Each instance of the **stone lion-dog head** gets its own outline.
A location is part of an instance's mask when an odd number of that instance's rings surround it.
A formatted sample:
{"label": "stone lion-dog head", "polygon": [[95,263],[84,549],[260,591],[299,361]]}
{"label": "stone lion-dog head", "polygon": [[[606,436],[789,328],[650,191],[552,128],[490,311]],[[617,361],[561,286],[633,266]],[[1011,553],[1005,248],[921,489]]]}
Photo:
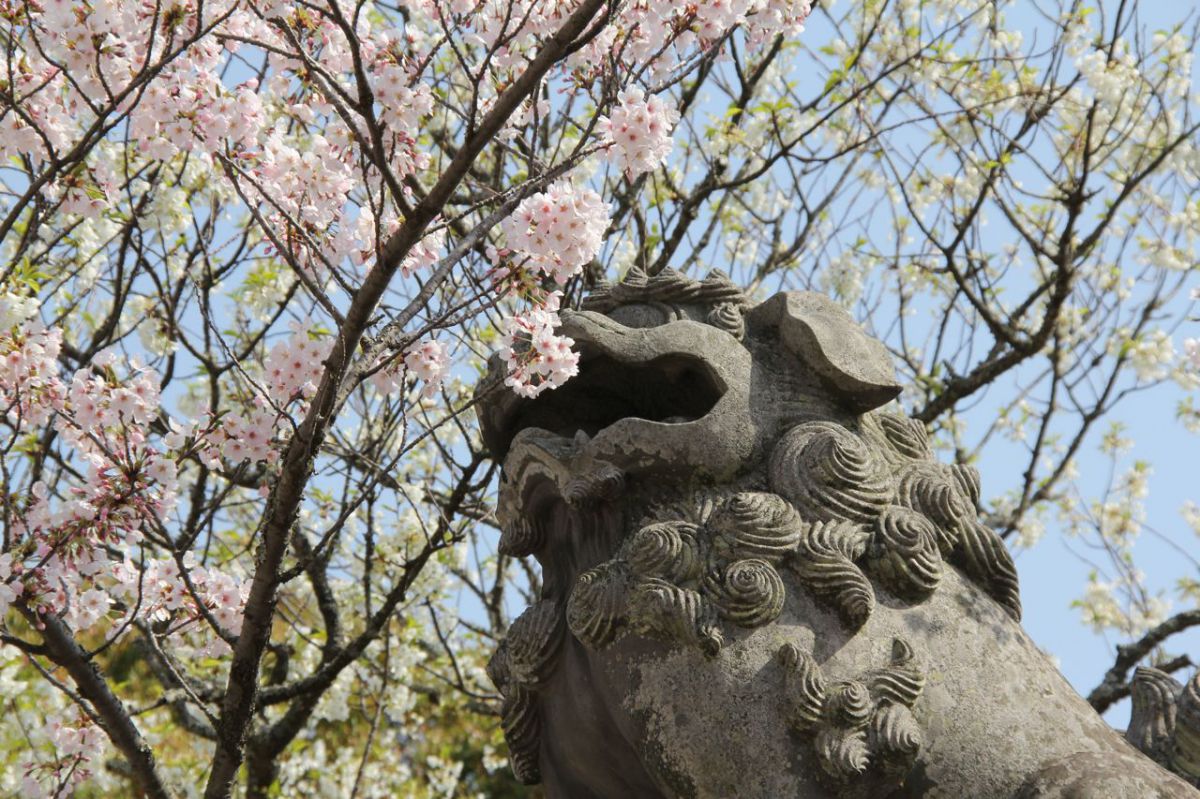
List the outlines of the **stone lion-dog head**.
{"label": "stone lion-dog head", "polygon": [[[1017,575],[1005,545],[979,518],[979,475],[973,467],[935,461],[923,426],[897,410],[880,410],[900,394],[888,350],[859,327],[844,309],[820,294],[787,291],[753,307],[722,272],[697,281],[668,269],[652,277],[633,269],[622,283],[593,290],[579,311],[562,312],[563,328],[580,352],[580,373],[561,388],[528,400],[494,388],[503,378],[499,362],[481,386],[479,412],[485,442],[503,463],[498,509],[502,554],[535,557],[543,569],[539,600],[514,622],[488,669],[504,698],[502,722],[514,771],[523,783],[544,782],[551,795],[569,797],[752,796],[1012,796],[1042,757],[1073,754],[1050,742],[1032,756],[1016,742],[995,742],[1011,728],[1029,732],[1024,709],[1010,705],[1024,697],[1115,735],[1073,693],[1062,699],[1062,678],[1021,632]],[[1021,679],[1006,708],[991,689]],[[995,763],[972,766],[986,747]],[[991,714],[982,732],[976,713]],[[923,794],[930,784],[950,792]]]}

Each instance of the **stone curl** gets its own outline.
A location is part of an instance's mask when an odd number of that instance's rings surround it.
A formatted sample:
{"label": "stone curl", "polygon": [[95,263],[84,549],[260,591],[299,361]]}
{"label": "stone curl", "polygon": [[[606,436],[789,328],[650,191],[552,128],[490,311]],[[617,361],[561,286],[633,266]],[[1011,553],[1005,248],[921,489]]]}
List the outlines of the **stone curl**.
{"label": "stone curl", "polygon": [[713,537],[714,555],[726,559],[759,558],[776,564],[796,550],[805,529],[804,522],[789,503],[777,494],[762,492],[741,492],[733,496],[716,510],[708,520],[707,527]]}
{"label": "stone curl", "polygon": [[776,569],[767,561],[753,558],[733,562],[722,570],[707,575],[704,582],[705,592],[717,607],[722,617],[740,626],[752,628],[762,626],[778,618],[783,608],[785,597],[785,587]]}
{"label": "stone curl", "polygon": [[514,519],[503,526],[498,546],[499,553],[512,557],[526,557],[540,550],[545,545],[545,529],[543,524],[522,516]]}
{"label": "stone curl", "polygon": [[954,549],[958,542],[962,528],[975,521],[976,511],[971,499],[962,492],[947,467],[931,462],[912,464],[904,469],[899,478],[895,500],[896,504],[917,511],[935,523],[939,550],[947,557]]}
{"label": "stone curl", "polygon": [[924,690],[925,677],[922,671],[914,664],[912,650],[904,640],[898,638],[893,641],[893,655],[891,664],[874,672],[868,679],[871,694],[881,701],[905,706],[912,708]]}
{"label": "stone curl", "polygon": [[923,736],[914,716],[908,708],[898,704],[884,704],[872,717],[868,735],[870,750],[880,758],[902,765],[910,764],[919,752],[923,743]]}
{"label": "stone curl", "polygon": [[622,566],[614,562],[607,562],[579,575],[569,597],[566,612],[567,625],[575,637],[587,646],[594,649],[603,648],[613,641],[625,622],[628,605],[629,576]]}
{"label": "stone curl", "polygon": [[990,596],[1001,605],[1015,621],[1020,621],[1022,613],[1018,577],[1015,565],[1009,552],[1001,538],[990,528],[978,521],[973,521],[962,528],[958,546],[952,557],[952,562],[960,568]]}
{"label": "stone curl", "polygon": [[826,687],[819,667],[811,656],[789,642],[780,648],[778,656],[785,673],[784,694],[784,711],[790,726],[799,731],[806,731],[813,728],[821,721],[826,697]]}
{"label": "stone curl", "polygon": [[728,302],[715,305],[707,314],[706,320],[708,324],[728,332],[740,341],[745,337],[745,322],[742,310],[737,304]]}
{"label": "stone curl", "polygon": [[658,577],[677,583],[692,581],[700,576],[703,564],[698,525],[682,521],[669,521],[651,524],[641,528],[623,543],[620,553],[632,572],[640,577]]}
{"label": "stone curl", "polygon": [[1195,785],[1200,785],[1200,672],[1197,672],[1181,691],[1178,702],[1174,740],[1170,756],[1171,769]]}
{"label": "stone curl", "polygon": [[912,460],[931,460],[932,456],[927,433],[924,424],[899,413],[879,412],[872,415],[887,445],[898,454]]}
{"label": "stone curl", "polygon": [[897,506],[889,506],[880,517],[876,525],[873,546],[869,557],[873,571],[892,592],[901,597],[912,599],[924,598],[935,590],[943,577],[943,565],[938,546],[936,528],[926,517],[912,510]]}
{"label": "stone curl", "polygon": [[505,697],[501,710],[501,726],[509,752],[510,762],[515,778],[524,785],[538,784],[541,780],[539,761],[541,730],[540,710],[536,695],[529,689],[518,686],[511,694]]}
{"label": "stone curl", "polygon": [[625,487],[625,476],[622,470],[609,463],[600,463],[595,467],[572,479],[563,490],[563,497],[569,505],[577,509],[583,509],[595,504],[612,501],[621,495]]}
{"label": "stone curl", "polygon": [[828,775],[838,781],[848,781],[865,773],[870,765],[870,754],[866,732],[861,729],[848,730],[839,728],[825,728],[818,733],[814,746],[818,756],[818,761]]}
{"label": "stone curl", "polygon": [[723,637],[717,622],[715,609],[699,592],[681,587],[657,578],[649,578],[637,584],[630,598],[630,622],[634,629],[643,634],[697,645],[708,657],[716,657],[723,644]]}
{"label": "stone curl", "polygon": [[830,689],[827,701],[827,711],[835,723],[849,727],[859,727],[865,725],[871,716],[871,695],[866,685],[857,681],[850,681],[837,684]]}
{"label": "stone curl", "polygon": [[959,488],[970,500],[978,513],[980,509],[981,493],[981,480],[979,472],[974,466],[958,463],[949,465],[950,472]]}
{"label": "stone curl", "polygon": [[855,562],[863,557],[871,539],[871,531],[858,523],[846,521],[818,522],[808,526],[789,565],[797,573],[804,585],[820,599],[833,605],[844,624],[853,629],[861,627],[871,615],[875,605],[875,595],[870,581]]}
{"label": "stone curl", "polygon": [[800,424],[788,431],[773,448],[768,474],[772,489],[793,503],[804,519],[810,521],[848,520],[866,524],[872,523],[887,504],[891,493],[890,484],[882,464],[872,448],[859,436],[841,425],[831,422],[815,421]]}
{"label": "stone curl", "polygon": [[1168,765],[1169,747],[1176,725],[1178,699],[1183,686],[1168,674],[1158,669],[1146,667],[1137,667],[1131,685],[1131,714],[1125,737],[1130,744],[1163,765]]}
{"label": "stone curl", "polygon": [[530,687],[542,686],[551,676],[562,645],[564,615],[558,603],[550,600],[542,600],[532,605],[511,624],[505,639],[509,678]]}

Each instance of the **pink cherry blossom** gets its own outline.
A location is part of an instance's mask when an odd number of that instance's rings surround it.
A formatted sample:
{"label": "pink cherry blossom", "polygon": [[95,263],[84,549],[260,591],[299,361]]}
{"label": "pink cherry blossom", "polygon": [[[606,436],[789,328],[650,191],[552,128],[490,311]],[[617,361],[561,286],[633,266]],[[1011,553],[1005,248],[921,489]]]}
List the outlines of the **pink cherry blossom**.
{"label": "pink cherry blossom", "polygon": [[555,328],[561,323],[557,314],[557,296],[547,309],[536,309],[504,320],[499,353],[509,370],[505,382],[519,395],[532,398],[546,390],[560,386],[570,377],[578,373],[578,354],[570,350],[574,343],[571,338],[555,334]]}
{"label": "pink cherry blossom", "polygon": [[410,277],[417,272],[430,268],[436,264],[441,257],[446,240],[445,228],[439,226],[420,240],[412,249],[401,265],[401,271],[404,277]]}
{"label": "pink cherry blossom", "polygon": [[281,405],[286,405],[297,398],[308,395],[319,381],[323,372],[323,360],[327,357],[329,344],[315,339],[307,326],[299,326],[290,337],[273,345],[268,354],[265,363],[267,386],[270,399]]}
{"label": "pink cherry blossom", "polygon": [[602,119],[600,125],[613,145],[610,152],[617,166],[631,178],[654,169],[664,163],[673,146],[671,132],[678,119],[677,111],[658,95],[647,98],[639,87],[631,87],[621,92],[618,105],[609,119]]}
{"label": "pink cherry blossom", "polygon": [[422,396],[433,397],[440,388],[449,364],[448,352],[442,343],[431,339],[417,345],[406,352],[404,360],[406,368],[423,381]]}
{"label": "pink cherry blossom", "polygon": [[504,220],[502,227],[509,249],[528,258],[533,265],[561,285],[578,272],[598,254],[609,219],[608,208],[597,193],[589,189],[578,189],[565,179],[552,184],[543,192],[539,192],[522,201],[511,216]]}

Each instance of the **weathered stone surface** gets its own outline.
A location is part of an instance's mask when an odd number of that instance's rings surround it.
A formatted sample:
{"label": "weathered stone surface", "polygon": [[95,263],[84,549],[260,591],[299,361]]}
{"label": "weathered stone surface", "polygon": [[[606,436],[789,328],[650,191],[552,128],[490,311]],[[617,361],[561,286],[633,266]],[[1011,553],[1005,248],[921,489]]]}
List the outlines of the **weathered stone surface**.
{"label": "weathered stone surface", "polygon": [[[1188,797],[1200,793],[1124,741],[1076,694],[1022,631],[1016,571],[1001,540],[978,519],[979,476],[971,467],[937,464],[920,425],[897,413],[874,410],[899,392],[885,350],[823,296],[782,294],[753,309],[719,272],[700,282],[672,272],[651,278],[635,272],[620,286],[605,287],[563,322],[582,352],[580,376],[530,402],[482,386],[480,413],[485,439],[504,463],[498,507],[504,552],[535,555],[543,569],[542,597],[499,648],[489,671],[505,699],[503,723],[518,778],[542,782],[553,797],[975,797]],[[1200,685],[1159,684],[1150,694],[1170,705],[1170,718],[1148,708],[1129,737],[1169,768],[1191,777],[1200,759]]]}
{"label": "weathered stone surface", "polygon": [[823,295],[809,292],[785,292],[776,295],[753,310],[756,321],[766,325],[776,325],[781,342],[799,356],[822,380],[825,386],[854,410],[865,411],[881,406],[898,396],[902,388],[896,381],[890,356],[882,343],[865,334],[844,308]]}
{"label": "weathered stone surface", "polygon": [[1185,687],[1165,672],[1153,668],[1141,667],[1136,670],[1132,685],[1132,710],[1130,723],[1125,736],[1128,742],[1161,765],[1170,769],[1194,785],[1200,785],[1200,672]]}

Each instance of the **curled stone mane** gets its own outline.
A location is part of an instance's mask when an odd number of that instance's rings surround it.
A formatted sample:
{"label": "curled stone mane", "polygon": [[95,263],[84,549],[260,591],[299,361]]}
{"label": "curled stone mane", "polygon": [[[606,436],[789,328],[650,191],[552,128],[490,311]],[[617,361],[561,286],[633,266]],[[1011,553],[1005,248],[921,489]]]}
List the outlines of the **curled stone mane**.
{"label": "curled stone mane", "polygon": [[[899,392],[887,351],[821,295],[787,292],[754,306],[723,272],[698,280],[667,269],[653,277],[633,269],[621,284],[599,286],[576,312],[563,311],[563,332],[575,339],[581,356],[580,376],[532,401],[488,390],[503,377],[498,363],[481,389],[480,415],[485,442],[503,462],[498,509],[501,553],[537,558],[542,570],[541,598],[512,624],[488,669],[503,699],[502,720],[515,775],[524,782],[544,781],[551,796],[887,796],[934,773],[944,795],[1008,798],[1041,784],[1036,759],[1069,754],[1056,744],[1046,752],[1006,754],[978,775],[985,744],[974,726],[954,726],[972,703],[989,702],[988,680],[1004,682],[1011,663],[1038,677],[1009,689],[1035,703],[1060,691],[1060,678],[1020,630],[1021,605],[1016,570],[1003,542],[980,518],[980,474],[968,464],[940,464],[923,425],[888,406]],[[1149,712],[1136,739],[1176,772],[1199,771],[1200,703],[1181,688],[1148,680],[1141,694],[1172,710],[1169,724]],[[730,753],[694,733],[691,718],[711,718],[759,730],[739,752],[737,768],[713,770]],[[1111,733],[1075,696],[1054,705],[1109,748]],[[995,735],[1012,739],[1019,723],[1012,709],[989,706]],[[971,667],[955,667],[954,650],[997,650]]]}

